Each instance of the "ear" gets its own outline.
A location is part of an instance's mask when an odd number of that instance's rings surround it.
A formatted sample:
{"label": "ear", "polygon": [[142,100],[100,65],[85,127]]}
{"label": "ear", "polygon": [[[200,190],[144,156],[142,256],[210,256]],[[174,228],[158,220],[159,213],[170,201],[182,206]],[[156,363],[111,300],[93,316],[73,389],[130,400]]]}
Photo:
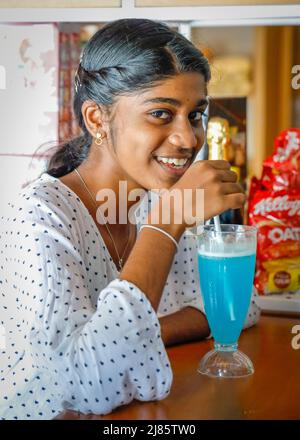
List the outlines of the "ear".
{"label": "ear", "polygon": [[99,131],[102,135],[102,137],[106,137],[106,130],[104,120],[104,110],[97,104],[94,101],[88,100],[83,102],[81,109],[82,115],[87,129],[94,139]]}

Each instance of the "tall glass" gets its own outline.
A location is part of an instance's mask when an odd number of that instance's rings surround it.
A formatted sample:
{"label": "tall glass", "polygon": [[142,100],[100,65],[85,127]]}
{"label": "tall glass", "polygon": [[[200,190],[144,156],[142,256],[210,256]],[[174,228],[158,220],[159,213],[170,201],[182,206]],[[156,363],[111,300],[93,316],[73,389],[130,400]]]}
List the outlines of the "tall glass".
{"label": "tall glass", "polygon": [[253,227],[241,225],[221,224],[221,229],[218,233],[212,223],[203,227],[203,232],[197,236],[198,248],[198,262],[200,277],[200,283],[205,311],[214,341],[214,349],[206,354],[200,362],[198,372],[213,377],[243,377],[252,374],[254,370],[251,360],[243,353],[237,349],[238,341],[250,304],[255,269],[257,229]]}

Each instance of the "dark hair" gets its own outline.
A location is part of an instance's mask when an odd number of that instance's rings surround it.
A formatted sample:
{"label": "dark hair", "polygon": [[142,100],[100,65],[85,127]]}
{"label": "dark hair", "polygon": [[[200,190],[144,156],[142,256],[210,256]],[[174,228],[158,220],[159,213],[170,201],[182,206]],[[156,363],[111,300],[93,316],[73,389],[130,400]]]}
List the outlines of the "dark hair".
{"label": "dark hair", "polygon": [[56,177],[65,175],[81,164],[88,155],[92,139],[84,123],[81,108],[84,101],[91,100],[109,110],[118,96],[133,93],[139,90],[153,87],[159,81],[183,72],[200,72],[207,83],[210,78],[210,69],[208,61],[202,53],[186,38],[165,24],[147,19],[120,19],[104,26],[89,40],[84,49],[75,79],[74,112],[83,134],[62,144],[50,159],[47,165],[47,172]]}

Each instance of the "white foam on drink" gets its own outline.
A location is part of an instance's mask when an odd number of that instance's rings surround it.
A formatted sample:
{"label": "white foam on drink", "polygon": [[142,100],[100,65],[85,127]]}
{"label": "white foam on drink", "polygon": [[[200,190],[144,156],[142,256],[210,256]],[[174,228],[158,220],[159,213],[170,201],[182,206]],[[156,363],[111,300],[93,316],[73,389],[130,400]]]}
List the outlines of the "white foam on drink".
{"label": "white foam on drink", "polygon": [[243,248],[243,249],[238,250],[232,246],[231,246],[227,244],[227,245],[221,247],[223,248],[218,251],[219,250],[215,249],[212,251],[208,251],[200,248],[197,253],[201,256],[216,258],[235,258],[239,257],[252,256],[256,254],[256,250],[253,246],[252,248],[248,246]]}

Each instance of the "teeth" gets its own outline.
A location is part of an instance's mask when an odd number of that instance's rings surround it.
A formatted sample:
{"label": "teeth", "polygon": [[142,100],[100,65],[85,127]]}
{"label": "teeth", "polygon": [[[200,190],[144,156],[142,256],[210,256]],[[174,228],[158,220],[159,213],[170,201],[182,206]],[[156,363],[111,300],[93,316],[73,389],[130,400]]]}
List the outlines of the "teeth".
{"label": "teeth", "polygon": [[171,158],[159,157],[158,155],[157,160],[164,163],[169,163],[178,166],[183,166],[187,163],[188,159],[189,158],[183,159]]}

